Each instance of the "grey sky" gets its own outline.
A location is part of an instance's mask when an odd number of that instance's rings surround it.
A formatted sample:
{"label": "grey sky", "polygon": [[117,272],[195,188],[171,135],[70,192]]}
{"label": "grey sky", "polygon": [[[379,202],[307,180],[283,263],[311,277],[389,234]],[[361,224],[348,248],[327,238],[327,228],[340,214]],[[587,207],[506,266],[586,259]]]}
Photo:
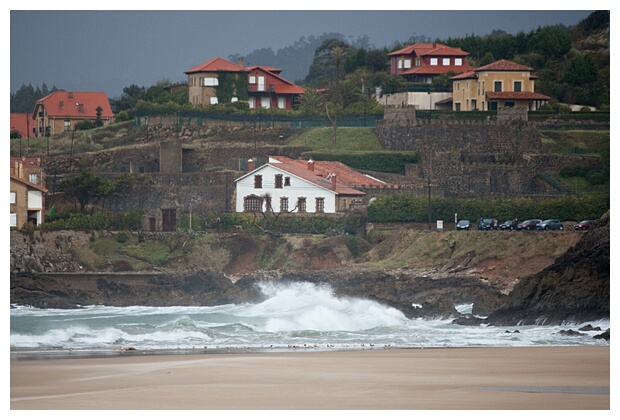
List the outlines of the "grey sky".
{"label": "grey sky", "polygon": [[333,11],[258,11],[254,10],[240,11],[55,11],[12,10],[10,14],[10,91],[15,93],[23,84],[42,85],[77,91],[104,91],[111,98],[120,96],[123,88],[132,84],[147,87],[163,79],[178,82],[187,80],[184,71],[214,57],[226,58],[231,54],[247,54],[258,48],[270,48],[274,51],[293,44],[303,36],[318,36],[328,32],[337,32],[354,39],[366,34],[374,47],[392,46],[395,41],[404,42],[413,35],[435,38],[460,37],[468,34],[485,35],[498,28],[509,33],[528,32],[540,26],[557,24],[574,25],[590,14],[592,10],[480,11],[425,11],[403,10],[359,11],[355,10]]}

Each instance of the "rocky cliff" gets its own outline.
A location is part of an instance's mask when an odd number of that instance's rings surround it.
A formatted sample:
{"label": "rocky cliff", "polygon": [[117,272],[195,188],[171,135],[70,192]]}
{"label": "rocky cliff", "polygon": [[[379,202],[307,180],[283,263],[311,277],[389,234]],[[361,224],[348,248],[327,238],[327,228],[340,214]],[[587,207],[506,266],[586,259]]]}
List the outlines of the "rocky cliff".
{"label": "rocky cliff", "polygon": [[[253,237],[251,247],[244,236],[219,237],[209,248],[202,246],[178,261],[184,261],[185,269],[169,260],[167,270],[114,272],[113,267],[130,266],[111,260],[108,272],[84,271],[72,257],[97,258],[96,252],[84,252],[91,246],[88,238],[71,233],[46,234],[43,240],[34,240],[12,234],[11,251],[11,303],[47,308],[73,308],[83,305],[127,306],[132,305],[158,306],[195,305],[206,306],[259,301],[264,298],[257,286],[259,282],[308,282],[330,285],[336,295],[371,299],[398,309],[408,317],[441,318],[459,317],[454,305],[472,302],[474,314],[489,317],[483,322],[497,325],[540,324],[593,321],[610,317],[610,223],[608,212],[593,230],[583,234],[575,232],[443,232],[402,231],[381,243],[364,248],[364,254],[354,259],[343,237],[316,239]],[[213,267],[197,266],[199,261],[208,262]],[[458,322],[480,322],[478,318]]]}
{"label": "rocky cliff", "polygon": [[486,322],[496,325],[535,324],[556,324],[573,321],[580,322],[610,318],[610,215],[608,211],[598,222],[596,227],[584,235],[579,242],[560,257],[550,266],[538,273],[522,279],[512,290],[501,307],[489,316]]}

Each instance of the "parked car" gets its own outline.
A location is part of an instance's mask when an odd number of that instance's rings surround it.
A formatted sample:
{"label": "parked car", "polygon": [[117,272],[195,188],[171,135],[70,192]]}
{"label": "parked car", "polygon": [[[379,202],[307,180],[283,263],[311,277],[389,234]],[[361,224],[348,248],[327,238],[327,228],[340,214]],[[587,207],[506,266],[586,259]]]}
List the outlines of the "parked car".
{"label": "parked car", "polygon": [[537,225],[543,221],[540,219],[529,219],[531,220],[526,220],[522,222],[517,225],[517,230],[535,230],[537,229]]}
{"label": "parked car", "polygon": [[517,230],[518,220],[514,219],[515,220],[510,220],[506,221],[499,226],[500,229],[503,230]]}
{"label": "parked car", "polygon": [[470,230],[470,221],[468,220],[459,220],[456,226],[456,230]]}
{"label": "parked car", "polygon": [[487,219],[481,218],[478,223],[478,230],[497,230],[498,228],[498,224],[496,219]]}
{"label": "parked car", "polygon": [[592,220],[584,220],[578,223],[579,224],[574,225],[574,229],[577,230],[587,230],[591,229],[594,225],[594,221]]}
{"label": "parked car", "polygon": [[537,224],[537,229],[540,230],[563,230],[564,226],[559,220],[555,219],[547,219]]}

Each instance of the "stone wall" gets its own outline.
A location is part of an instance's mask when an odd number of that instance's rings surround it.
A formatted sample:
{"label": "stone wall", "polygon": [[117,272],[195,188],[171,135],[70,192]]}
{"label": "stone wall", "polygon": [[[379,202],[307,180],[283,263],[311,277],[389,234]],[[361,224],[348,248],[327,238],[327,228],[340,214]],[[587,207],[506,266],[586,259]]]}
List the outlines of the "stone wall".
{"label": "stone wall", "polygon": [[413,184],[431,184],[434,195],[465,197],[491,196],[495,197],[546,194],[558,194],[562,192],[543,180],[540,175],[551,174],[566,166],[581,165],[592,167],[600,166],[599,160],[591,157],[550,155],[544,154],[540,132],[535,124],[527,122],[527,112],[518,108],[500,110],[495,120],[428,120],[415,118],[415,110],[410,107],[386,107],[384,120],[378,121],[375,130],[379,140],[387,150],[416,150],[420,156],[420,164],[407,166],[407,175]]}

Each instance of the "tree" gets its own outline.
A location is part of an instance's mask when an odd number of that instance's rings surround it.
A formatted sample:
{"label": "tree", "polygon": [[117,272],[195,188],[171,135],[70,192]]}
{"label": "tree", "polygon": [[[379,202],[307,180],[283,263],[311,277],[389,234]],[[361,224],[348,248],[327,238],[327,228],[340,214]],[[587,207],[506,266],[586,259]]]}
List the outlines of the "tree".
{"label": "tree", "polygon": [[117,185],[113,182],[96,174],[89,168],[81,168],[80,174],[75,175],[71,175],[64,178],[62,182],[62,186],[68,199],[74,199],[79,205],[80,212],[84,212],[87,206],[92,205],[91,212],[93,212],[96,206],[105,198],[117,192]]}
{"label": "tree", "polygon": [[564,27],[557,25],[553,26],[547,26],[537,29],[530,37],[530,50],[541,53],[546,60],[553,59],[558,59],[571,50],[571,41],[567,31]]}

